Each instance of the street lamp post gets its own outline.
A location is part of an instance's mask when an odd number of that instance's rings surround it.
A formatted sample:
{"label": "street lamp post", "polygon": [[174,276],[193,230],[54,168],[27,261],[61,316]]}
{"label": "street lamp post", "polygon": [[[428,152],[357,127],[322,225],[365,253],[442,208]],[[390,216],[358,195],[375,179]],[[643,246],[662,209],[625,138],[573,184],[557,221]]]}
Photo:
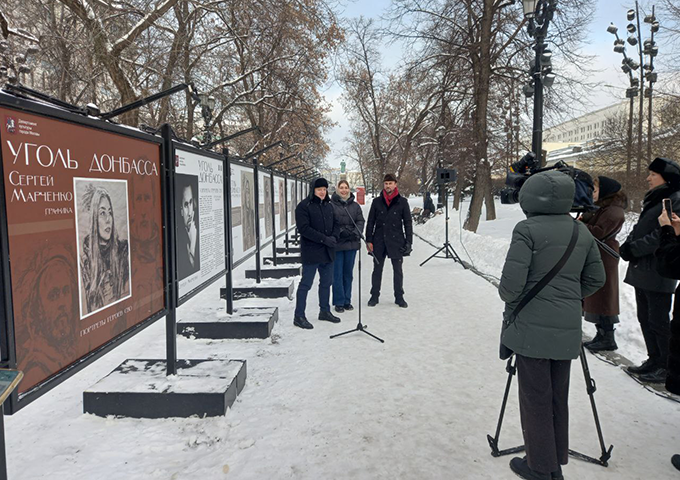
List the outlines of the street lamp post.
{"label": "street lamp post", "polygon": [[[439,125],[436,129],[436,134],[438,142],[438,167],[439,169],[443,168],[443,144],[445,133],[445,128],[443,125]],[[441,208],[444,203],[444,191],[445,185],[439,182],[438,195],[438,203],[437,208]]]}
{"label": "street lamp post", "polygon": [[535,38],[535,56],[530,68],[531,79],[524,87],[524,92],[527,97],[534,97],[534,112],[532,142],[532,149],[540,165],[545,161],[542,157],[543,103],[544,87],[551,87],[556,76],[552,73],[551,51],[547,49],[545,41],[549,25],[557,6],[557,0],[523,0],[524,15],[528,22],[527,31],[530,37]]}
{"label": "street lamp post", "polygon": [[199,95],[200,99],[201,113],[203,118],[204,124],[204,133],[203,144],[208,145],[212,143],[212,137],[210,125],[212,118],[213,111],[215,107],[215,98],[206,93]]}

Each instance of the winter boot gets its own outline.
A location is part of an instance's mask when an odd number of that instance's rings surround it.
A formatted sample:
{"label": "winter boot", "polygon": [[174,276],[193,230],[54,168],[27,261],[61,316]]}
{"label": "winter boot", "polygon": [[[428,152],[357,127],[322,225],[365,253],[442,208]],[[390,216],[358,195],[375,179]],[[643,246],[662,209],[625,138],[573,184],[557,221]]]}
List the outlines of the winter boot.
{"label": "winter boot", "polygon": [[328,321],[334,323],[338,323],[342,320],[340,318],[335,316],[329,311],[320,311],[319,314],[318,318],[319,320]]}
{"label": "winter boot", "polygon": [[354,309],[354,308],[352,304],[348,303],[349,304],[345,304],[343,308],[345,309],[343,310],[350,311]]}
{"label": "winter boot", "polygon": [[343,313],[345,310],[346,309],[342,306],[338,305],[335,306],[335,311],[338,313]]}
{"label": "winter boot", "polygon": [[379,299],[378,296],[371,296],[371,297],[368,302],[368,306],[370,307],[374,307],[375,306],[379,303]]}
{"label": "winter boot", "polygon": [[400,307],[403,308],[407,308],[408,306],[407,302],[405,301],[403,297],[399,297],[395,299],[395,303]]}
{"label": "winter boot", "polygon": [[651,372],[639,375],[639,381],[647,383],[665,383],[667,375],[667,371],[664,367],[660,367],[655,370]]}
{"label": "winter boot", "polygon": [[637,366],[629,366],[626,370],[630,373],[638,375],[643,374],[649,373],[655,371],[658,367],[653,360],[648,358],[648,359],[644,361],[641,365]]}
{"label": "winter boot", "polygon": [[618,347],[615,340],[614,330],[612,326],[612,330],[602,329],[603,334],[600,340],[585,346],[592,352],[605,351],[612,351],[617,350]]}
{"label": "winter boot", "polygon": [[596,325],[597,332],[595,336],[589,341],[583,343],[583,347],[589,348],[589,345],[596,343],[602,340],[603,336],[603,331],[600,325]]}
{"label": "winter boot", "polygon": [[513,472],[520,477],[527,480],[551,480],[551,474],[536,472],[529,468],[526,458],[514,457],[510,462],[510,467]]}
{"label": "winter boot", "polygon": [[676,454],[672,456],[671,461],[672,465],[678,470],[680,470],[680,454]]}
{"label": "winter boot", "polygon": [[294,319],[294,325],[300,328],[307,329],[312,329],[314,328],[312,324],[304,317],[295,316]]}

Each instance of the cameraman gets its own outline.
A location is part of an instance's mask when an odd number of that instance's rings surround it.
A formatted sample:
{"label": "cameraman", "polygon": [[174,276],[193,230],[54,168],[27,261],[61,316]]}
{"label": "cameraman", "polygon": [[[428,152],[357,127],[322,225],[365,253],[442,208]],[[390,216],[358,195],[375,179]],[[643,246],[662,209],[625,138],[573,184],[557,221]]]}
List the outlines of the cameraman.
{"label": "cameraman", "polygon": [[673,211],[680,212],[680,165],[670,159],[656,158],[649,166],[649,174],[647,178],[649,189],[644,198],[642,211],[638,221],[624,243],[620,246],[620,257],[630,263],[624,281],[635,288],[637,315],[648,353],[648,359],[639,366],[631,366],[627,368],[628,372],[640,375],[640,381],[652,383],[663,383],[666,378],[666,366],[668,359],[668,346],[670,334],[669,319],[673,292],[677,281],[660,276],[655,269],[654,253],[660,244],[661,229],[657,220],[662,211],[662,200],[668,198],[672,200]]}
{"label": "cameraman", "polygon": [[[519,203],[528,218],[516,224],[504,267],[498,292],[506,305],[501,343],[516,354],[518,375],[520,414],[527,455],[523,458],[515,457],[510,463],[511,469],[522,478],[536,480],[562,478],[561,466],[568,463],[568,393],[571,361],[579,356],[581,344],[581,317],[582,299],[597,291],[605,282],[605,274],[598,247],[585,225],[572,219],[569,214],[574,200],[575,184],[570,176],[555,170],[532,175],[524,184],[519,193]],[[574,238],[573,249],[562,267],[546,286],[535,295],[516,316],[515,309],[528,292],[550,272],[567,254]]]}

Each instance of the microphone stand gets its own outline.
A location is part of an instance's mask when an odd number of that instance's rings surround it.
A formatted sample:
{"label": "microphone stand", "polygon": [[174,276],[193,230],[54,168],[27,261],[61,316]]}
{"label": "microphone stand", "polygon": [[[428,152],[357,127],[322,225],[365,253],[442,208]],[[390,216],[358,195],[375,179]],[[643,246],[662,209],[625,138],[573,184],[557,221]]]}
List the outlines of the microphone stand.
{"label": "microphone stand", "polygon": [[[368,326],[362,324],[362,320],[361,281],[362,262],[361,259],[361,249],[359,249],[358,260],[358,323],[356,328],[337,334],[329,336],[331,339],[351,333],[361,331],[384,344],[384,340],[371,333],[366,330]],[[361,240],[366,244],[368,243],[362,234],[356,223],[345,206],[342,205],[353,224]],[[369,254],[373,257],[373,261],[377,263],[378,261],[370,251]]]}

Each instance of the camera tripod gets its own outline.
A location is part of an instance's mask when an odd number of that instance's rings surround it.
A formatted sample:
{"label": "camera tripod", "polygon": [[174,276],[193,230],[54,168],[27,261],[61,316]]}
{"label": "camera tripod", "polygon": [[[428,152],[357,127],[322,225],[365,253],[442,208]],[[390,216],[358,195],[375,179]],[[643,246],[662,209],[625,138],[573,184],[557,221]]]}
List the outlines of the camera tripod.
{"label": "camera tripod", "polygon": [[[366,330],[368,326],[362,324],[362,307],[361,294],[362,290],[361,285],[361,277],[362,265],[361,256],[361,248],[358,253],[358,323],[356,328],[337,334],[329,336],[331,339],[351,333],[360,331],[372,337],[382,343],[384,343],[384,340],[371,333]],[[366,239],[362,234],[356,223],[345,206],[343,207],[353,224],[361,240],[366,244]],[[377,260],[371,252],[370,254],[375,262],[377,262]]]}
{"label": "camera tripod", "polygon": [[[468,269],[455,250],[454,250],[449,241],[449,217],[448,194],[445,185],[444,188],[445,220],[445,244],[419,265],[422,266],[433,258],[439,258],[452,259],[462,265],[464,269]],[[445,256],[438,256],[443,251]]]}
{"label": "camera tripod", "polygon": [[[598,458],[591,457],[573,450],[569,449],[569,455],[575,458],[591,463],[597,464],[606,467],[611,456],[613,445],[606,449],[598,414],[594,398],[594,393],[596,390],[596,385],[590,374],[585,352],[582,344],[580,358],[586,385],[586,390],[589,397],[599,441],[601,449],[601,456]],[[490,447],[492,456],[497,457],[524,451],[525,447],[524,445],[503,450],[499,450],[498,445],[502,423],[504,415],[512,379],[516,372],[516,360],[513,365],[513,360],[514,354],[507,360],[506,369],[508,376],[506,386],[498,421],[495,436],[487,435],[487,439]]]}

